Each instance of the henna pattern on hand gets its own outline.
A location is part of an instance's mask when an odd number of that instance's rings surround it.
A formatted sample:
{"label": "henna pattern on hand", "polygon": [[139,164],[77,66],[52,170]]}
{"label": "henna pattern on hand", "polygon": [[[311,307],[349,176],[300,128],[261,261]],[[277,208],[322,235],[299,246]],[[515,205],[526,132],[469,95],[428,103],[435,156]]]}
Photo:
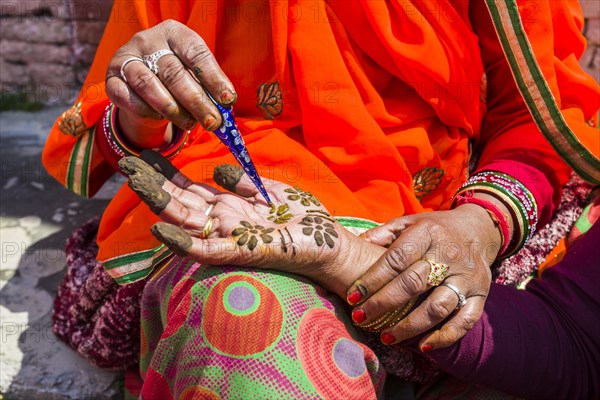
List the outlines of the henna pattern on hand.
{"label": "henna pattern on hand", "polygon": [[284,189],[284,192],[291,193],[287,197],[288,200],[295,201],[300,201],[301,204],[306,207],[310,207],[312,203],[312,205],[317,206],[321,206],[321,202],[312,194],[309,192],[303,191],[300,187],[296,186],[297,187]]}
{"label": "henna pattern on hand", "polygon": [[333,224],[329,222],[326,222],[326,218],[319,216],[305,216],[299,224],[306,226],[302,230],[303,234],[307,236],[312,236],[319,247],[323,246],[324,242],[329,248],[333,248],[335,244],[334,239],[339,237]]}
{"label": "henna pattern on hand", "polygon": [[278,224],[282,224],[288,222],[292,217],[293,219],[293,214],[289,213],[289,204],[284,204],[277,207],[272,203],[270,208],[269,213],[274,215],[269,216],[267,219],[272,221]]}
{"label": "henna pattern on hand", "polygon": [[271,234],[276,229],[272,228],[266,228],[261,225],[253,225],[246,221],[240,221],[241,227],[235,228],[232,233],[232,236],[237,237],[237,243],[240,247],[246,245],[249,250],[253,251],[259,243],[257,238],[260,238],[265,245],[273,242],[273,237]]}

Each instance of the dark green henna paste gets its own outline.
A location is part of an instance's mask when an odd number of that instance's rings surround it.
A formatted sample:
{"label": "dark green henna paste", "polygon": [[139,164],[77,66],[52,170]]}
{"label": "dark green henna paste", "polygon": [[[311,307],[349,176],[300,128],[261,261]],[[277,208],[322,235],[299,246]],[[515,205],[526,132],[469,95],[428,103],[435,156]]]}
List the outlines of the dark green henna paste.
{"label": "dark green henna paste", "polygon": [[176,254],[180,256],[186,256],[193,243],[190,235],[180,228],[174,225],[162,222],[158,222],[152,226],[151,231],[154,236],[163,243]]}
{"label": "dark green henna paste", "polygon": [[253,225],[246,221],[240,221],[241,227],[234,228],[231,235],[238,238],[236,242],[240,247],[246,245],[250,251],[254,250],[258,244],[258,238],[260,238],[265,245],[273,242],[273,237],[271,234],[276,230],[273,228],[266,228],[261,225]]}
{"label": "dark green henna paste", "polygon": [[235,188],[241,179],[244,173],[243,169],[237,166],[228,164],[221,164],[214,169],[213,178],[216,183],[222,187],[232,192],[235,192]]}
{"label": "dark green henna paste", "polygon": [[130,188],[136,192],[142,201],[143,201],[148,205],[152,212],[158,215],[166,208],[172,197],[167,192],[162,189],[161,184],[152,177],[148,175],[142,175],[137,173],[130,176],[128,182]]}

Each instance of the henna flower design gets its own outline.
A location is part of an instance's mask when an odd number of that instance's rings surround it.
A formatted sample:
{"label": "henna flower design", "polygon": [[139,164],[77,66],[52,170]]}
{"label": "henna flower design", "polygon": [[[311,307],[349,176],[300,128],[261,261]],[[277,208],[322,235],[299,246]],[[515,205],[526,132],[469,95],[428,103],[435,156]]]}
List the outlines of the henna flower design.
{"label": "henna flower design", "polygon": [[307,226],[302,229],[303,234],[307,236],[313,236],[314,239],[318,246],[322,246],[324,243],[331,248],[333,248],[335,243],[333,238],[338,238],[338,235],[333,224],[322,217],[316,216],[305,216],[299,224]]}
{"label": "henna flower design", "polygon": [[308,207],[312,205],[317,206],[321,206],[320,201],[313,195],[309,192],[304,191],[297,186],[293,188],[288,188],[284,190],[286,193],[290,193],[287,198],[292,201],[299,201],[303,206]]}
{"label": "henna flower design", "polygon": [[289,204],[284,204],[277,207],[272,203],[269,213],[273,215],[270,215],[267,219],[279,224],[287,223],[293,216],[289,211]]}
{"label": "henna flower design", "polygon": [[250,251],[254,250],[258,244],[258,237],[266,244],[271,243],[274,239],[270,234],[276,229],[272,228],[266,228],[260,225],[253,225],[246,221],[239,221],[242,226],[233,230],[232,234],[234,237],[238,237],[237,242],[238,246],[247,246]]}

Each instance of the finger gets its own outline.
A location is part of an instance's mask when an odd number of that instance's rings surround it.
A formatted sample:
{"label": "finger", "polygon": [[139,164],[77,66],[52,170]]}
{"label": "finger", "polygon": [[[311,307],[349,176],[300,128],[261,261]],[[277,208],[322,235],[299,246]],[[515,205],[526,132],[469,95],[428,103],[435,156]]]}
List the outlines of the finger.
{"label": "finger", "polygon": [[214,130],[222,125],[222,121],[221,114],[208,98],[204,90],[175,55],[165,55],[158,60],[159,74],[161,81],[178,102],[182,106],[197,120],[199,121],[206,130]]}
{"label": "finger", "polygon": [[[256,186],[240,166],[229,164],[221,164],[215,168],[213,175],[213,180],[220,186],[231,192],[247,198],[254,197],[260,194]],[[266,189],[268,189],[275,185],[280,183],[269,179],[261,178]]]}
{"label": "finger", "polygon": [[142,118],[148,118],[157,120],[161,120],[163,119],[162,115],[155,110],[139,96],[122,80],[118,76],[107,77],[106,86],[107,95],[116,106]]}
{"label": "finger", "polygon": [[222,70],[205,42],[197,33],[180,23],[174,23],[168,27],[167,37],[167,41],[170,47],[177,55],[186,67],[193,71],[198,80],[206,87],[216,101],[225,106],[229,106],[235,103],[237,96],[233,85]]}
{"label": "finger", "polygon": [[205,264],[220,265],[235,265],[242,266],[251,265],[257,259],[237,245],[234,238],[218,238],[198,239],[191,236],[185,231],[178,227],[164,222],[158,222],[150,229],[155,237],[169,247],[174,253],[183,257],[188,257]]}
{"label": "finger", "polygon": [[412,216],[404,216],[395,219],[387,223],[371,229],[361,234],[360,237],[374,244],[384,247],[390,246],[400,235],[405,229],[413,223],[414,217]]}
{"label": "finger", "polygon": [[352,311],[352,318],[355,323],[368,323],[388,312],[402,308],[407,303],[412,299],[417,297],[429,289],[427,285],[427,277],[429,270],[429,264],[423,261],[419,261],[396,276],[383,287],[369,297],[361,304]]}
{"label": "finger", "polygon": [[167,180],[165,176],[153,168],[142,159],[135,157],[123,157],[118,163],[121,170],[130,177],[137,174],[144,175],[146,178],[154,181],[172,197],[188,208],[203,210],[207,209],[207,202],[212,200],[214,196],[209,192],[199,194],[178,186]]}
{"label": "finger", "polygon": [[403,341],[423,333],[431,329],[450,316],[454,311],[458,304],[458,299],[455,293],[451,290],[444,286],[440,286],[432,291],[432,293],[418,306],[409,313],[406,317],[393,327],[384,331],[392,335],[395,339],[394,343]]}
{"label": "finger", "polygon": [[175,99],[155,74],[144,64],[140,62],[131,62],[125,66],[124,73],[128,84],[133,90],[140,97],[151,107],[164,117],[183,129],[188,130],[195,126],[196,120],[187,110],[177,103]]}
{"label": "finger", "polygon": [[216,195],[222,193],[221,191],[205,184],[194,182],[179,170],[166,158],[156,151],[150,150],[143,150],[140,155],[141,159],[177,186],[201,196],[209,202]]}
{"label": "finger", "polygon": [[156,175],[162,176],[156,173],[154,175],[137,172],[129,176],[128,185],[149,207],[151,211],[160,217],[163,221],[171,223],[184,228],[191,234],[195,236],[200,236],[209,218],[204,212],[208,205],[204,204],[197,208],[193,208],[187,207],[173,197],[161,186],[167,182],[163,176],[161,181],[156,179]]}
{"label": "finger", "polygon": [[[431,244],[431,238],[424,226],[414,225],[405,229],[403,233],[369,269],[364,275],[360,278],[348,289],[347,296],[348,302],[353,305],[363,300],[371,294],[376,292],[387,284],[413,264],[420,260]],[[394,225],[404,230],[405,222],[400,221],[397,226],[395,221],[388,223],[390,232],[394,230]]]}
{"label": "finger", "polygon": [[459,340],[463,338],[466,333],[472,329],[481,317],[485,304],[485,297],[481,296],[474,296],[467,299],[466,305],[450,318],[447,323],[443,325],[440,329],[426,335],[420,340],[419,345],[420,349],[425,352],[435,349],[439,349],[447,347],[455,343]]}

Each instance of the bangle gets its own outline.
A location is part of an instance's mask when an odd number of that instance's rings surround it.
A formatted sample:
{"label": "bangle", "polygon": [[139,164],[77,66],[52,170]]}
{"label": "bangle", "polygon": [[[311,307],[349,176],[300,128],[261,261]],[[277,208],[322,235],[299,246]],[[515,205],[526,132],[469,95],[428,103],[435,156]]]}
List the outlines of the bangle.
{"label": "bangle", "polygon": [[[128,143],[125,137],[121,134],[117,128],[117,118],[118,108],[111,103],[105,109],[102,119],[102,130],[101,135],[111,154],[107,156],[115,163],[120,159],[127,156],[139,156],[143,149],[138,149]],[[172,124],[173,134],[173,138],[170,144],[164,148],[159,150],[160,154],[169,159],[175,156],[185,144],[190,131],[185,131]]]}
{"label": "bangle", "polygon": [[508,175],[500,172],[490,171],[482,171],[472,176],[456,193],[455,198],[467,191],[486,193],[493,196],[504,204],[509,211],[514,223],[515,229],[507,247],[501,254],[502,257],[508,257],[514,254],[520,250],[535,231],[538,220],[538,215],[537,204],[532,194],[522,183]]}
{"label": "bangle", "polygon": [[474,197],[474,190],[463,191],[464,195],[460,194],[455,197],[453,207],[465,204],[475,204],[481,206],[490,216],[495,226],[500,230],[501,236],[501,246],[498,253],[499,258],[503,255],[508,247],[511,238],[510,229],[508,221],[508,216],[504,213],[492,202],[482,199]]}

